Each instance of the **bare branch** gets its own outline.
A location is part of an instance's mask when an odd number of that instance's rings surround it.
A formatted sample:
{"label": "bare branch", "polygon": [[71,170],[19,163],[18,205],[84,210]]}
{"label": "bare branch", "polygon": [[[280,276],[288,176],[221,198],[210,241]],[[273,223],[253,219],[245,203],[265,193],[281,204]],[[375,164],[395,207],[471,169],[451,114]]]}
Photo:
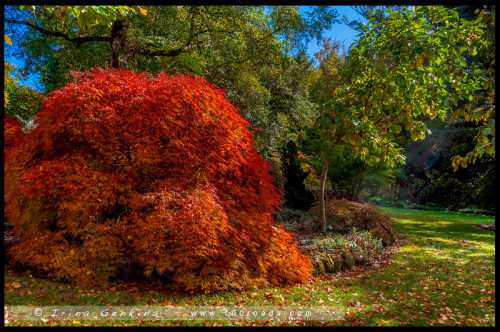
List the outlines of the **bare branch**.
{"label": "bare branch", "polygon": [[107,36],[93,36],[75,37],[71,37],[67,34],[59,31],[54,31],[46,29],[35,24],[29,21],[23,20],[22,21],[13,19],[9,19],[4,22],[12,24],[24,25],[30,27],[35,30],[41,33],[49,36],[62,38],[79,46],[84,43],[89,42],[110,42],[111,38]]}

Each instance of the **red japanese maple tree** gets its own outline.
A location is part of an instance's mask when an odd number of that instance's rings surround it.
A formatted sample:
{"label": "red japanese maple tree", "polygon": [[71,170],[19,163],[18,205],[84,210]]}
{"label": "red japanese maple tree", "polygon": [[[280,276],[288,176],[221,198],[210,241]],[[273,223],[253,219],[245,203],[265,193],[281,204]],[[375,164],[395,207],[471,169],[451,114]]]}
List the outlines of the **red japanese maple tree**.
{"label": "red japanese maple tree", "polygon": [[227,99],[223,91],[200,77],[161,74],[155,77],[129,71],[95,69],[49,95],[37,117],[35,128],[25,134],[24,141],[11,153],[5,176],[6,213],[21,241],[10,249],[12,261],[56,278],[85,283],[110,281],[132,265],[145,278],[157,278],[168,281],[170,286],[190,291],[212,291],[256,286],[288,284],[307,281],[311,274],[310,260],[299,252],[291,235],[273,223],[272,213],[278,208],[280,198],[269,174],[269,165],[255,150],[247,122]]}
{"label": "red japanese maple tree", "polygon": [[4,156],[6,160],[9,155],[11,150],[19,146],[24,140],[24,134],[22,130],[21,126],[17,119],[11,116],[4,115]]}

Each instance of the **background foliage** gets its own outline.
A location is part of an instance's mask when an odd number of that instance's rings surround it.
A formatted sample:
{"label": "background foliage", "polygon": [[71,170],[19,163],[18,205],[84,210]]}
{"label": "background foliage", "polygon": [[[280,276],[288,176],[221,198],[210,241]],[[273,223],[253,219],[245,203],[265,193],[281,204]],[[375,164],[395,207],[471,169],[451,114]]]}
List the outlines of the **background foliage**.
{"label": "background foliage", "polygon": [[[28,87],[19,86],[15,78],[38,73],[45,94],[71,82],[72,72],[112,66],[115,52],[121,65],[129,69],[148,72],[190,73],[200,75],[225,90],[228,97],[250,123],[258,152],[271,163],[271,172],[287,206],[308,209],[317,195],[323,161],[329,161],[327,190],[333,196],[364,200],[378,197],[395,205],[400,201],[457,209],[467,207],[490,209],[494,178],[495,110],[494,96],[495,80],[495,6],[357,6],[364,20],[345,22],[358,31],[358,40],[347,50],[335,41],[325,40],[315,59],[310,59],[303,50],[310,40],[320,40],[327,29],[341,19],[334,9],[325,6],[313,7],[305,13],[297,6],[7,6],[6,11],[6,52],[25,59],[22,69],[6,64],[5,102],[7,114],[15,117],[27,128],[38,111],[42,96]],[[117,47],[111,39],[118,22],[125,24]],[[445,191],[457,197],[460,186],[462,195],[455,203],[449,198],[438,199]],[[425,171],[417,165],[426,162]]]}

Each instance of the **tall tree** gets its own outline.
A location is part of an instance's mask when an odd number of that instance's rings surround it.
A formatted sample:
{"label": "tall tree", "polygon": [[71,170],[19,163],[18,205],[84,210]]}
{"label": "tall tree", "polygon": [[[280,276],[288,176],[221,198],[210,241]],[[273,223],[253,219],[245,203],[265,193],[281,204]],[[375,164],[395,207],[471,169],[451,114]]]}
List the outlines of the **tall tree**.
{"label": "tall tree", "polygon": [[[411,7],[395,11],[388,9],[387,15],[370,17],[367,23],[360,26],[361,38],[351,49],[344,65],[339,68],[339,84],[332,92],[332,98],[321,106],[324,119],[319,122],[322,141],[323,170],[329,166],[325,157],[339,144],[350,142],[363,159],[370,160],[378,153],[388,165],[405,162],[401,147],[397,146],[397,135],[403,130],[407,131],[413,140],[425,139],[427,129],[424,119],[442,118],[450,117],[483,123],[486,129],[480,134],[476,151],[467,161],[474,161],[474,155],[494,154],[494,93],[491,89],[494,84],[494,41],[491,37],[493,24],[489,15],[480,15],[476,20],[466,20],[460,17],[456,10],[439,7]],[[488,56],[490,67],[474,61],[467,61],[479,55]],[[326,221],[323,217],[322,228],[326,231]],[[320,202],[324,202],[323,194]]]}

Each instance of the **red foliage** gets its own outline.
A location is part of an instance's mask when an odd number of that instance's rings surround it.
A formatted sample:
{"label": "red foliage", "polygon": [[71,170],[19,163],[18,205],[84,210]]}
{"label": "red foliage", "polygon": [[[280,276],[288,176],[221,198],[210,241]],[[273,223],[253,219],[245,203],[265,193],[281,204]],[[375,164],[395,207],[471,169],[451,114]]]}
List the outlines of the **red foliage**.
{"label": "red foliage", "polygon": [[16,147],[22,144],[24,138],[24,134],[18,121],[13,117],[4,115],[4,154],[7,160],[7,155],[9,155],[11,150]]}
{"label": "red foliage", "polygon": [[312,268],[309,259],[298,251],[291,235],[273,225],[272,213],[278,208],[280,198],[269,174],[269,166],[255,150],[248,123],[225,97],[224,92],[202,78],[185,75],[171,76],[164,74],[154,77],[123,70],[96,70],[79,77],[78,81],[52,93],[45,101],[42,110],[37,116],[36,127],[26,134],[25,144],[19,146],[6,169],[6,212],[22,241],[11,249],[12,261],[47,273],[57,278],[81,282],[103,282],[117,276],[126,266],[137,266],[145,277],[160,277],[179,289],[209,291],[275,284],[288,284],[306,281],[311,275]]}
{"label": "red foliage", "polygon": [[[19,123],[15,117],[7,116],[4,114],[4,171],[4,179],[6,176],[6,171],[8,163],[12,159],[11,156],[15,151],[17,147],[18,149],[22,145],[25,140],[25,136]],[[7,181],[4,181],[4,192],[8,191],[7,190]],[[6,210],[4,205],[4,215]],[[16,174],[11,174],[14,176]]]}

